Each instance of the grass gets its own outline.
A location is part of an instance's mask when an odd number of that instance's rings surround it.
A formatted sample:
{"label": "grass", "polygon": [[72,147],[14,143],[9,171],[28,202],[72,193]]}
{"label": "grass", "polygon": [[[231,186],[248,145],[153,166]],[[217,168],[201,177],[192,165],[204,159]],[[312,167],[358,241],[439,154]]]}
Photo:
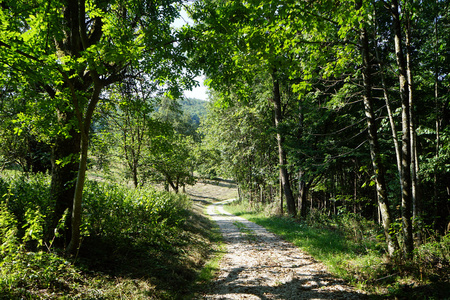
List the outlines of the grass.
{"label": "grass", "polygon": [[42,229],[49,211],[44,209],[49,207],[47,196],[49,181],[47,177],[5,176],[3,172],[0,181],[0,245],[0,299],[190,299],[200,291],[215,274],[221,254],[220,233],[211,220],[202,214],[203,202],[192,201],[185,195],[177,195],[151,189],[136,190],[104,182],[89,182],[85,190],[83,236],[81,248],[76,258],[67,259],[62,254],[62,249],[44,247]]}
{"label": "grass", "polygon": [[[383,241],[378,240],[378,227],[352,214],[345,214],[336,219],[327,217],[324,222],[300,222],[291,218],[269,215],[263,209],[249,210],[249,205],[244,202],[236,202],[226,206],[226,210],[234,214],[245,218],[262,226],[309,253],[315,259],[324,263],[330,272],[336,276],[344,279],[354,286],[371,294],[374,299],[450,299],[450,282],[448,266],[439,271],[440,279],[434,275],[422,280],[414,270],[425,267],[422,257],[433,257],[417,255],[416,261],[408,264],[401,262],[394,264],[386,259],[384,252],[384,246]],[[440,243],[439,249],[450,243]],[[425,251],[423,246],[417,250]],[[432,274],[432,270],[427,270],[428,274]]]}
{"label": "grass", "polygon": [[[218,201],[229,199],[231,197],[235,197],[237,192],[235,185],[225,181],[219,181],[208,181],[202,182],[192,187],[188,188],[187,192],[197,205],[198,209],[203,208],[203,214],[206,215],[206,206]],[[212,243],[212,249],[207,261],[198,276],[196,281],[197,285],[197,292],[205,290],[212,279],[214,279],[219,269],[219,264],[226,252],[226,247],[219,226],[209,218],[212,223],[209,236]],[[195,297],[199,296],[196,292]],[[202,205],[197,204],[202,202]]]}
{"label": "grass", "polygon": [[196,287],[194,297],[195,299],[198,295],[198,292],[205,290],[212,279],[214,279],[216,274],[219,270],[219,264],[226,252],[226,246],[223,242],[223,239],[220,230],[216,224],[214,224],[210,235],[211,239],[214,243],[211,250],[210,256],[198,275],[196,281]]}
{"label": "grass", "polygon": [[252,229],[248,228],[244,223],[238,221],[234,221],[233,224],[233,225],[237,227],[241,233],[245,234],[246,238],[250,241],[257,241],[257,237]]}

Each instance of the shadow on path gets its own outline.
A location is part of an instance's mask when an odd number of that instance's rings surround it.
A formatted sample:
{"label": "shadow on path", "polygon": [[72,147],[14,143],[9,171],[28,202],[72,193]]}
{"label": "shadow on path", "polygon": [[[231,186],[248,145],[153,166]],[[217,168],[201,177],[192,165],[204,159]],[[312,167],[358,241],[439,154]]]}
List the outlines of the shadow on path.
{"label": "shadow on path", "polygon": [[227,253],[221,263],[220,270],[216,280],[212,282],[209,291],[203,295],[202,299],[367,299],[368,295],[356,291],[342,280],[335,278],[328,273],[322,264],[290,243],[271,233],[262,227],[247,220],[225,212],[222,205],[224,201],[209,206],[207,210],[212,219],[216,221],[221,230],[227,246]]}

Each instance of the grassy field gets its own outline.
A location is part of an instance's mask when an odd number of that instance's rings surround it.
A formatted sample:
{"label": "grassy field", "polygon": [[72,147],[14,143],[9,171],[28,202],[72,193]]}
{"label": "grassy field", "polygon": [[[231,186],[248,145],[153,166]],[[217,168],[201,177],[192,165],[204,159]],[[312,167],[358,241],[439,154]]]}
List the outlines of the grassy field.
{"label": "grassy field", "polygon": [[186,194],[193,200],[198,202],[202,202],[206,204],[219,201],[237,198],[237,188],[235,184],[228,180],[224,180],[219,179],[215,180],[203,180],[199,182],[193,186],[186,186]]}

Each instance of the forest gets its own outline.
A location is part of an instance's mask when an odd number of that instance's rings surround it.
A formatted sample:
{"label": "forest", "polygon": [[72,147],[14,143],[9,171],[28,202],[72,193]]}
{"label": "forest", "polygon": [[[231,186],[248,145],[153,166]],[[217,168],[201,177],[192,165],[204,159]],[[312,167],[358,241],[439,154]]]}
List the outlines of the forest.
{"label": "forest", "polygon": [[[235,181],[244,210],[255,210],[313,226],[342,229],[354,221],[373,227],[376,252],[390,265],[384,272],[449,281],[450,245],[450,4],[448,0],[421,1],[405,0],[238,1],[218,0],[131,0],[23,1],[0,0],[0,258],[0,292],[8,299],[51,297],[38,291],[75,290],[81,280],[94,282],[98,275],[73,268],[78,264],[124,276],[120,270],[108,270],[114,258],[98,259],[113,249],[116,264],[125,264],[129,245],[137,252],[154,251],[136,259],[135,266],[144,261],[159,266],[180,260],[187,271],[177,279],[185,285],[201,264],[183,256],[194,239],[203,262],[214,238],[213,225],[200,215],[189,216],[192,205],[184,190],[199,181],[221,178]],[[182,92],[198,86],[197,76],[205,76],[209,100],[186,99]],[[182,298],[184,294],[161,292],[155,298]],[[76,297],[94,297],[93,286]],[[190,20],[177,27],[174,22],[187,16]],[[362,236],[367,228],[360,227],[353,236]],[[192,225],[189,220],[197,220],[203,230]],[[164,286],[165,278],[161,278],[157,286]]]}

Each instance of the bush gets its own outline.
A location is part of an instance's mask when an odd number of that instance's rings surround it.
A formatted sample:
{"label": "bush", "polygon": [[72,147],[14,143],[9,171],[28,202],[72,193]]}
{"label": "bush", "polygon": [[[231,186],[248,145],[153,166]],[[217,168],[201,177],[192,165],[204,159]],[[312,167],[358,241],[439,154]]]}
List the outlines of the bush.
{"label": "bush", "polygon": [[450,233],[441,238],[440,241],[434,239],[415,248],[414,253],[414,259],[413,263],[418,267],[418,275],[422,278],[428,278],[433,281],[438,280],[450,281]]}
{"label": "bush", "polygon": [[23,216],[25,220],[25,234],[20,238],[18,233],[16,216],[10,211],[5,203],[0,203],[0,294],[2,299],[21,298],[33,298],[32,290],[50,289],[67,285],[67,280],[72,281],[80,275],[73,269],[70,263],[54,254],[41,251],[33,252],[27,251],[25,245],[31,242],[36,244],[42,247],[43,235],[43,215],[37,210],[28,209]]}
{"label": "bush", "polygon": [[346,238],[361,246],[360,247],[359,253],[374,251],[382,252],[384,246],[385,248],[384,237],[380,239],[379,236],[383,234],[383,230],[381,226],[372,221],[365,218],[360,215],[344,210],[340,210],[339,214],[335,215],[333,218],[334,223],[345,236]]}
{"label": "bush", "polygon": [[150,240],[156,245],[164,245],[176,231],[176,227],[182,224],[186,215],[186,211],[189,207],[189,202],[187,196],[160,191],[150,188],[131,189],[127,187],[99,182],[88,182],[84,194],[84,222],[83,226],[85,235],[106,236],[113,236],[116,238],[125,238],[130,239],[136,243]]}
{"label": "bush", "polygon": [[[50,244],[44,245],[43,236],[54,206],[49,199],[49,178],[39,174],[26,176],[16,173],[0,178],[0,299],[29,299],[56,298],[66,295],[84,295],[89,298],[97,287],[90,289],[96,283],[85,276],[77,265],[58,255],[58,249],[52,249]],[[168,254],[181,252],[177,245],[190,243],[188,238],[180,238],[184,233],[182,226],[188,214],[190,202],[187,196],[158,191],[152,188],[131,189],[127,187],[100,182],[87,182],[84,193],[82,233],[85,239],[89,236],[90,240],[105,241],[113,248],[97,249],[89,248],[89,244],[82,245],[81,252],[91,253],[82,257],[83,268],[92,267],[91,261],[114,258],[119,258],[130,265],[129,251],[133,251],[136,258],[135,266],[143,266],[142,259],[146,259],[151,263],[146,267],[153,267],[151,258]],[[160,268],[163,263],[162,259],[156,267]]]}
{"label": "bush", "polygon": [[[18,238],[22,239],[26,233],[26,229],[30,233],[30,226],[39,220],[40,224],[34,229],[38,229],[44,232],[48,228],[50,220],[45,217],[51,216],[53,211],[53,205],[49,196],[50,188],[50,178],[44,174],[26,174],[18,172],[12,172],[7,175],[2,174],[0,178],[0,203],[3,203],[9,212],[13,214],[17,222]],[[32,229],[31,234],[37,234]]]}
{"label": "bush", "polygon": [[70,286],[81,277],[80,273],[75,269],[71,263],[53,253],[49,253],[41,251],[35,252],[27,252],[22,249],[19,252],[12,253],[4,258],[0,264],[0,292],[6,299],[15,298],[31,298],[33,297],[38,298],[36,294],[39,290],[41,292],[46,291],[65,290],[70,289]]}

